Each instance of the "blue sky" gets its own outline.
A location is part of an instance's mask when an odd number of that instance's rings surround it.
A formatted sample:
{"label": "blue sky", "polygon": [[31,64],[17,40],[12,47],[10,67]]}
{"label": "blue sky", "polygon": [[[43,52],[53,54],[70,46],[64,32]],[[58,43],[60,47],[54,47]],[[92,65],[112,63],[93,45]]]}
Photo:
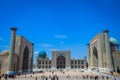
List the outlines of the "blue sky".
{"label": "blue sky", "polygon": [[87,54],[86,43],[89,43],[92,38],[98,33],[106,29],[109,29],[109,34],[111,37],[115,37],[120,43],[120,1],[118,0],[1,0],[0,3],[0,52],[6,49],[9,49],[10,39],[10,27],[14,26],[18,28],[17,35],[20,35],[24,36],[30,41],[34,43],[34,50],[35,54],[34,57],[36,57],[36,53],[42,50],[46,51],[49,57],[51,57],[51,50],[70,50],[72,58],[85,58],[83,57],[88,55]]}

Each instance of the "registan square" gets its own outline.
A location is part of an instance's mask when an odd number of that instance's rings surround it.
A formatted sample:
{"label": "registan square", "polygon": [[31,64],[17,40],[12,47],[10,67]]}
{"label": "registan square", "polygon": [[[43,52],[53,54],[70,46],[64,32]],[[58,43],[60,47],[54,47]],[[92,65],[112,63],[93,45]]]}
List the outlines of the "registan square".
{"label": "registan square", "polygon": [[18,1],[14,0],[8,1],[0,1],[0,11],[1,9],[0,18],[0,75],[0,80],[120,80],[120,30],[120,23],[119,25],[120,19],[120,1],[116,0],[83,0],[33,0],[22,0]]}

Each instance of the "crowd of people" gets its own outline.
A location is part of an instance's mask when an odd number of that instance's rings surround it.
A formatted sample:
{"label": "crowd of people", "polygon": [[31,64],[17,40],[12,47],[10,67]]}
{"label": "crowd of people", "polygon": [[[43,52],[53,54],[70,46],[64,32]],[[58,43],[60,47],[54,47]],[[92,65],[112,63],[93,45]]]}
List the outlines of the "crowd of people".
{"label": "crowd of people", "polygon": [[8,74],[10,75],[6,74],[4,74],[0,76],[0,80],[8,80],[6,79],[10,78],[14,79],[15,75]]}

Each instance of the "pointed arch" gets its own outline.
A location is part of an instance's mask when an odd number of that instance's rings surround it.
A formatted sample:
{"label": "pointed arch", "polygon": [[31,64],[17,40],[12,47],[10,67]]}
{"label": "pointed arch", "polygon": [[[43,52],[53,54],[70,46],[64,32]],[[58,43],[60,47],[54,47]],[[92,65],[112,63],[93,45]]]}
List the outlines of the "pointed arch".
{"label": "pointed arch", "polygon": [[29,60],[29,51],[28,47],[25,47],[23,55],[23,62],[22,71],[24,72],[28,72],[28,68]]}
{"label": "pointed arch", "polygon": [[57,58],[57,69],[64,69],[65,67],[65,62],[66,64],[65,57],[61,55]]}
{"label": "pointed arch", "polygon": [[93,50],[93,65],[94,67],[98,67],[98,52],[96,47],[94,47]]}

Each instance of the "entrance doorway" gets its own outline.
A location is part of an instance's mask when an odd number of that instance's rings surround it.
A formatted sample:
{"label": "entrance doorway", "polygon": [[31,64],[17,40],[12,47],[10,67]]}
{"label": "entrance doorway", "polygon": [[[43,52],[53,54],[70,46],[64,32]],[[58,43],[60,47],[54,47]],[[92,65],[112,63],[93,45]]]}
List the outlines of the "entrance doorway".
{"label": "entrance doorway", "polygon": [[64,69],[65,67],[65,61],[66,63],[64,56],[63,57],[62,55],[58,57],[57,60],[57,69]]}
{"label": "entrance doorway", "polygon": [[22,71],[24,72],[28,72],[28,68],[29,58],[29,51],[27,46],[24,50],[23,57],[23,62]]}
{"label": "entrance doorway", "polygon": [[93,52],[93,65],[94,67],[98,67],[98,52],[96,48],[97,47],[94,47]]}

